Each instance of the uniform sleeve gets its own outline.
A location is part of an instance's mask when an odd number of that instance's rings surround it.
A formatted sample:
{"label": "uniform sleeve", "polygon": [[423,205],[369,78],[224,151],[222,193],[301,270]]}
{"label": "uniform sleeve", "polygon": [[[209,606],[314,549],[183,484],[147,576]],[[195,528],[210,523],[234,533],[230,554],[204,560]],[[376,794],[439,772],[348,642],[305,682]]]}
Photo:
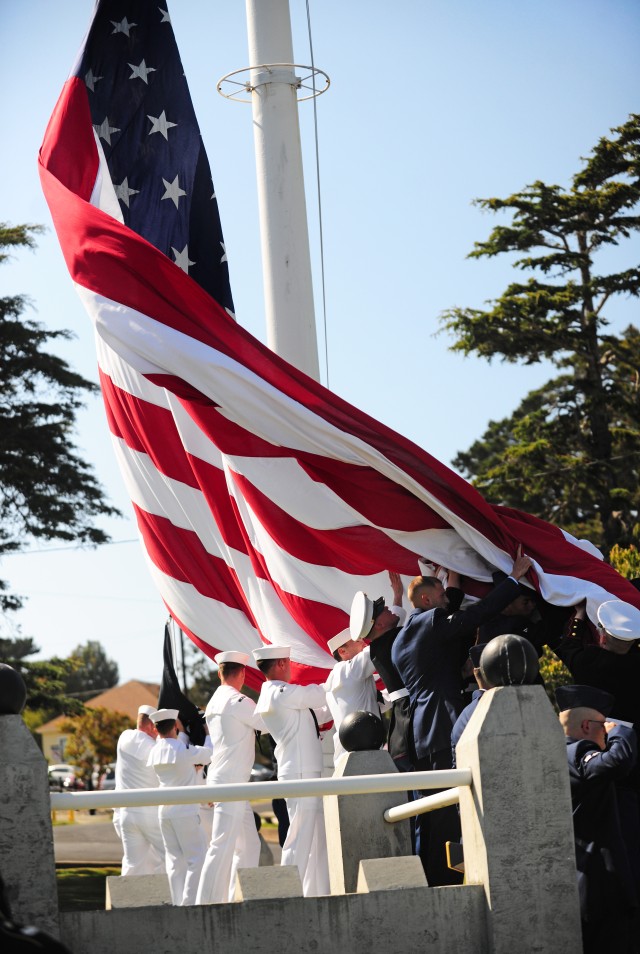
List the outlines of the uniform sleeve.
{"label": "uniform sleeve", "polygon": [[316,709],[323,708],[326,704],[326,695],[324,687],[318,684],[312,684],[304,686],[292,684],[288,684],[284,689],[286,693],[286,704],[289,708],[296,709],[307,709],[311,708]]}
{"label": "uniform sleeve", "polygon": [[205,746],[191,745],[186,751],[190,762],[195,765],[203,764],[209,764],[211,759],[212,749]]}
{"label": "uniform sleeve", "polygon": [[243,724],[255,730],[262,732],[266,732],[267,730],[262,717],[255,712],[256,706],[252,699],[243,695],[241,699],[237,700],[233,703],[233,711],[234,717]]}
{"label": "uniform sleeve", "polygon": [[[519,591],[517,581],[508,578],[501,583],[484,598],[463,611],[454,612],[448,621],[447,632],[448,637],[461,637],[473,635],[478,626],[499,613],[517,597]],[[437,609],[436,614],[440,615],[448,611]]]}
{"label": "uniform sleeve", "polygon": [[392,614],[398,617],[398,626],[403,626],[406,620],[407,613],[404,607],[397,605],[393,605],[390,609]]}
{"label": "uniform sleeve", "polygon": [[364,650],[347,662],[347,668],[348,678],[360,679],[364,680],[375,672],[375,667],[370,655],[370,648],[368,645]]}
{"label": "uniform sleeve", "polygon": [[617,726],[608,735],[607,748],[603,751],[587,742],[584,747],[580,747],[576,754],[576,766],[582,777],[586,780],[596,778],[600,778],[605,775],[612,779],[620,779],[626,777],[636,764],[637,756],[637,738],[634,730],[623,726]]}

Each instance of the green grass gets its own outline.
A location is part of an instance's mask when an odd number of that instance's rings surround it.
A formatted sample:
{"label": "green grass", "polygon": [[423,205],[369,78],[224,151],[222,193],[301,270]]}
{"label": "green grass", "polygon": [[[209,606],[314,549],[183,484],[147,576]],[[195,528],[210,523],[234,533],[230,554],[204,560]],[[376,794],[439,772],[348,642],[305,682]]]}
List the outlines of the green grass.
{"label": "green grass", "polygon": [[105,904],[105,880],[107,876],[120,875],[120,867],[77,867],[75,868],[58,868],[56,872],[59,906],[61,911],[93,910],[100,909],[104,910]]}

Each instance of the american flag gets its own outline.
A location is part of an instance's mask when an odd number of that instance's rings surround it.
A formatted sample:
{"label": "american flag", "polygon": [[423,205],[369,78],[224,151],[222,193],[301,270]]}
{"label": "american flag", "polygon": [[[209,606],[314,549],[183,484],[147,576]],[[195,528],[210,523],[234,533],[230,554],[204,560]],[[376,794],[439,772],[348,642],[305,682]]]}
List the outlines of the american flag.
{"label": "american flag", "polygon": [[291,645],[295,679],[302,682],[322,680],[332,664],[326,641],[346,626],[353,593],[361,588],[374,597],[388,593],[387,569],[399,572],[406,582],[418,572],[418,555],[461,572],[473,583],[488,584],[495,569],[509,571],[519,543],[535,562],[534,583],[549,602],[567,606],[586,597],[591,618],[602,601],[617,597],[640,606],[640,594],[600,559],[594,548],[529,515],[489,505],[471,486],[412,442],[367,416],[269,351],[234,321],[225,249],[210,172],[167,9],[143,0],[100,0],[82,51],[53,113],[40,152],[41,180],[71,277],[95,327],[100,378],[109,425],[152,574],[172,617],[207,655],[226,649],[249,651],[264,642]]}

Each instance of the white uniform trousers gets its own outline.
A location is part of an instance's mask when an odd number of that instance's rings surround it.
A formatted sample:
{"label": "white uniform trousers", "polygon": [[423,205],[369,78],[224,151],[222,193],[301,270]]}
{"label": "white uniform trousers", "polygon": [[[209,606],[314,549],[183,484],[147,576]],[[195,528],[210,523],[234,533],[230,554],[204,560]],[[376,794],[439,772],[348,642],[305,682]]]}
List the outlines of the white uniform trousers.
{"label": "white uniform trousers", "polygon": [[231,802],[215,804],[211,840],[203,867],[196,900],[197,904],[229,902],[234,899],[237,868],[251,868],[259,866],[260,850],[260,842],[252,810],[248,802]]}
{"label": "white uniform trousers", "polygon": [[157,812],[132,812],[123,807],[119,812],[117,831],[121,838],[123,847],[122,876],[132,876],[161,873],[165,871],[165,850]]}
{"label": "white uniform trousers", "polygon": [[198,814],[160,816],[160,826],[164,844],[166,869],[169,882],[173,905],[195,905],[200,875],[206,851],[206,841],[202,831]]}
{"label": "white uniform trousers", "polygon": [[[317,797],[287,798],[286,802],[290,825],[282,851],[281,865],[296,865],[299,870],[305,897],[330,894],[327,848],[322,798]],[[286,778],[279,776],[280,781],[291,780],[295,778],[309,778],[320,777],[321,773],[317,772],[303,775],[287,774]]]}

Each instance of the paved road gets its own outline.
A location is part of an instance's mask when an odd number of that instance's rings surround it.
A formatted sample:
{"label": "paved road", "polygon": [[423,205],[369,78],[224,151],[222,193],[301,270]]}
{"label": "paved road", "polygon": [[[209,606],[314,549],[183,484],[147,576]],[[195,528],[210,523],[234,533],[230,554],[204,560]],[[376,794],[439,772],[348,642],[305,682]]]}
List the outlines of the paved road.
{"label": "paved road", "polygon": [[[74,824],[61,824],[53,827],[55,863],[80,865],[91,864],[107,866],[120,865],[122,858],[122,847],[111,820],[111,812],[97,814],[93,817],[86,812],[76,812]],[[276,864],[279,863],[281,854],[277,839],[277,830],[263,827],[262,833],[270,847]],[[66,820],[67,812],[58,812],[59,821]],[[263,805],[259,804],[254,807],[262,814]]]}

